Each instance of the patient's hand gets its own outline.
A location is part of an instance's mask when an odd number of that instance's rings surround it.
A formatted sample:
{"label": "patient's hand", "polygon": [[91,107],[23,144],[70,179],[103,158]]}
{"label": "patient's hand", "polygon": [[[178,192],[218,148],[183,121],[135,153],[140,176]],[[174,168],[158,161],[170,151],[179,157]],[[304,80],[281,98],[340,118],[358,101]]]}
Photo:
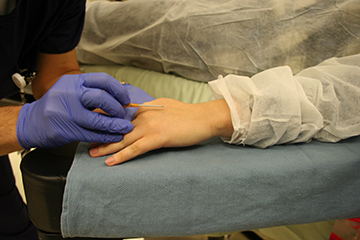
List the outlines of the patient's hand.
{"label": "patient's hand", "polygon": [[106,164],[110,166],[124,162],[149,151],[165,147],[181,147],[194,145],[215,136],[230,137],[233,131],[229,109],[225,100],[217,100],[205,103],[195,104],[188,104],[170,99],[158,99],[147,103],[150,104],[164,105],[164,108],[154,108],[140,107],[135,114],[132,122],[134,126],[134,130],[124,136],[124,138],[121,142],[102,145],[89,150],[92,157],[97,157],[113,153],[116,154],[106,159]]}

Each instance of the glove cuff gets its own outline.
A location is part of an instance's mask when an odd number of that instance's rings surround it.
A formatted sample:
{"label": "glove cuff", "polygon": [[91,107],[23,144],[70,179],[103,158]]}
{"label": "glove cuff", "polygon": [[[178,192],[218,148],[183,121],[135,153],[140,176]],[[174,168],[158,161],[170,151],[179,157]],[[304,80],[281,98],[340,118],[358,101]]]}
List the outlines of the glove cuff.
{"label": "glove cuff", "polygon": [[26,118],[29,117],[29,112],[31,108],[30,104],[24,104],[22,107],[18,116],[17,124],[16,129],[17,133],[17,137],[18,141],[22,148],[27,149],[29,149],[33,147],[30,143],[28,138],[26,136],[27,131],[26,130]]}

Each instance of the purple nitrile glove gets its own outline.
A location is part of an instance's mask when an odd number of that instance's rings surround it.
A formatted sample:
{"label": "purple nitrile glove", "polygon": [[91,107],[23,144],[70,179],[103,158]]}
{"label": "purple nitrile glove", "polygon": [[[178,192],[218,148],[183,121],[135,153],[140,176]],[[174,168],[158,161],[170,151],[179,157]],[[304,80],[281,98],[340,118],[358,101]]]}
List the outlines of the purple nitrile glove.
{"label": "purple nitrile glove", "polygon": [[[91,73],[89,74],[67,75],[62,76],[42,98],[32,103],[24,105],[19,114],[17,124],[17,134],[18,140],[21,146],[26,149],[33,147],[43,148],[56,147],[72,142],[78,141],[91,142],[100,142],[105,143],[122,141],[123,134],[132,131],[133,127],[130,121],[124,119],[125,115],[125,111],[122,105],[128,105],[130,101],[126,88],[115,79],[109,75],[104,73]],[[100,108],[111,116],[109,116],[91,111],[86,108]]]}
{"label": "purple nitrile glove", "polygon": [[[151,96],[143,90],[137,87],[133,86],[129,84],[124,84],[124,86],[127,90],[132,103],[142,103],[151,101],[155,99],[155,98]],[[129,107],[125,109],[125,115],[124,119],[131,121],[133,120],[133,116],[137,110],[139,108]]]}

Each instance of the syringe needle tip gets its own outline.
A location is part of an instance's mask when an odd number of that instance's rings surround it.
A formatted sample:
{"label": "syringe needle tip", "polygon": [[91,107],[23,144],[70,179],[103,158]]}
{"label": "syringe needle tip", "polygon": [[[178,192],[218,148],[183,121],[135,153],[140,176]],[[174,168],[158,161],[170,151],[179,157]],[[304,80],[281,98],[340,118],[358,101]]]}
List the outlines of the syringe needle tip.
{"label": "syringe needle tip", "polygon": [[166,107],[163,105],[157,105],[145,104],[131,103],[127,105],[123,105],[124,109],[126,107]]}
{"label": "syringe needle tip", "polygon": [[163,105],[158,105],[144,104],[139,104],[139,107],[166,107]]}

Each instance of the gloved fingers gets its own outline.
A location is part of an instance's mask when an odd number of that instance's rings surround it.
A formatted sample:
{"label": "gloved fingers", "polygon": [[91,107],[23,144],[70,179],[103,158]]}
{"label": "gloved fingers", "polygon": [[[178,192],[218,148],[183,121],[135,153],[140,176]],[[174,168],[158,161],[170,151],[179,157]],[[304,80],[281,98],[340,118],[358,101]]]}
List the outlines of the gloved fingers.
{"label": "gloved fingers", "polygon": [[98,144],[109,144],[113,143],[120,142],[123,140],[123,135],[121,134],[110,133],[98,131],[95,131],[83,128],[84,129],[81,129],[82,132],[83,133],[78,135],[78,139],[73,139],[76,141],[89,142],[93,142],[95,141],[100,143]]}
{"label": "gloved fingers", "polygon": [[[129,84],[125,84],[124,86],[128,92],[129,95],[132,103],[142,103],[151,101],[155,99],[155,98],[150,95],[143,90],[137,87],[133,86]],[[137,108],[131,108],[133,107],[129,108],[126,108],[125,110],[125,114],[124,119],[131,121],[133,118],[134,113],[137,111]]]}
{"label": "gloved fingers", "polygon": [[129,95],[131,102],[136,103],[142,103],[151,101],[155,99],[154,97],[153,97],[143,90],[139,88],[129,84],[125,84],[124,86],[126,89]]}
{"label": "gloved fingers", "polygon": [[108,93],[103,91],[99,89],[86,89],[80,97],[80,100],[84,107],[89,109],[98,108],[102,109],[104,111],[111,116],[114,116],[120,118],[124,118],[125,114],[125,112],[123,106],[115,99]]}
{"label": "gloved fingers", "polygon": [[[107,116],[103,114],[84,109],[84,110],[77,114],[74,114],[73,117],[74,121],[80,126],[87,129],[96,130],[104,132],[119,134],[124,134],[129,132],[133,130],[133,126],[131,122],[120,118]],[[91,141],[96,143],[96,140]]]}
{"label": "gloved fingers", "polygon": [[86,87],[93,88],[99,88],[103,90],[104,90],[117,99],[120,103],[124,105],[128,105],[130,103],[130,99],[128,95],[127,91],[123,85],[118,81],[116,79],[105,73],[92,73],[88,74],[82,74],[84,77],[84,81],[83,85]]}
{"label": "gloved fingers", "polygon": [[125,120],[132,121],[133,119],[133,117],[135,113],[135,112],[139,109],[134,107],[128,107],[130,108],[125,108],[125,114],[124,118]]}

